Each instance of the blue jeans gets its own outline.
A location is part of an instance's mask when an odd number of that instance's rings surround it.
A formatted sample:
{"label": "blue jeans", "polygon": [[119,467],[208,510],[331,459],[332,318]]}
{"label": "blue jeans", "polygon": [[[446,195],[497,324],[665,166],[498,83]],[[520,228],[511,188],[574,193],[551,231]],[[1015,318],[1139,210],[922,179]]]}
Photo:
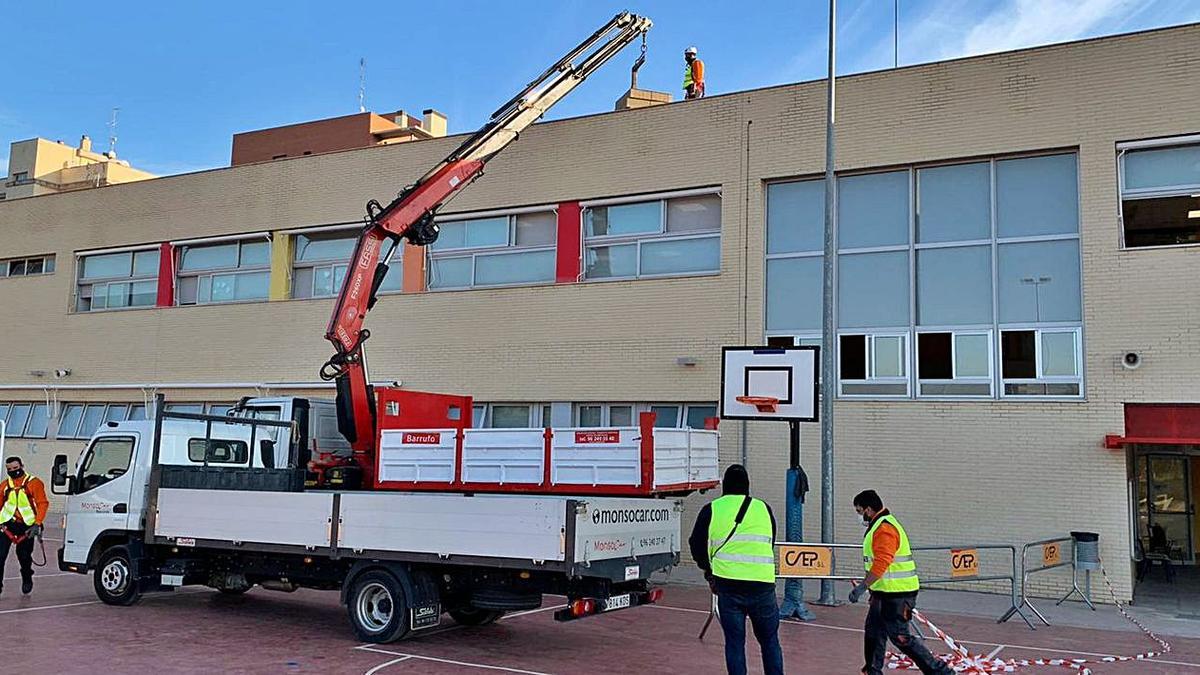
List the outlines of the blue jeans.
{"label": "blue jeans", "polygon": [[778,636],[779,620],[774,584],[762,584],[763,590],[745,591],[731,591],[723,588],[718,594],[718,606],[720,622],[724,633],[726,666],[729,675],[744,675],[748,672],[745,651],[746,633],[745,621],[748,617],[762,653],[763,668],[766,675],[784,675],[782,651]]}

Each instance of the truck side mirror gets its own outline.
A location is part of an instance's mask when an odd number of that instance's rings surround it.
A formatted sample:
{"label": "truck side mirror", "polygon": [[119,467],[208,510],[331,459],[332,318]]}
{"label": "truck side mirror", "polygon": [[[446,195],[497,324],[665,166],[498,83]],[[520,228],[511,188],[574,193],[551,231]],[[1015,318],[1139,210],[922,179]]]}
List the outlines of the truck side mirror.
{"label": "truck side mirror", "polygon": [[[69,467],[67,455],[63,454],[55,455],[51,476],[52,493],[57,494],[71,494],[73,481],[69,475]],[[65,490],[54,489],[65,487]]]}

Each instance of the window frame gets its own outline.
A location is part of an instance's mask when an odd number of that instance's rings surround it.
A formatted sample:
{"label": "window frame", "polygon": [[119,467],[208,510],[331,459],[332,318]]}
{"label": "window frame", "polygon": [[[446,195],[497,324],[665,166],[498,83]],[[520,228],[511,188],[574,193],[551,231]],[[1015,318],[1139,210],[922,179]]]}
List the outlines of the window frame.
{"label": "window frame", "polygon": [[[837,331],[838,350],[836,354],[838,397],[848,399],[912,399],[912,383],[913,377],[911,335],[902,329],[879,329],[867,330],[849,329]],[[865,366],[866,377],[861,380],[845,380],[841,377],[843,358],[843,351],[840,346],[844,336],[863,336],[865,340]],[[901,338],[900,355],[904,376],[879,376],[875,374],[877,358],[876,341],[880,338]],[[905,385],[905,394],[859,393],[845,393],[843,383],[858,384]]]}
{"label": "window frame", "polygon": [[[1003,399],[1024,400],[1080,400],[1084,398],[1084,361],[1082,327],[1073,325],[1048,326],[1044,324],[1027,324],[1001,326],[1000,332],[1034,332],[1035,378],[1006,378],[1003,374],[1003,342],[1002,337],[996,341],[995,345],[998,356],[996,371],[1000,381],[999,397]],[[1044,361],[1042,335],[1046,333],[1057,334],[1069,333],[1074,335],[1074,363],[1076,376],[1046,376],[1043,371]],[[1010,394],[1005,391],[1008,384],[1076,384],[1079,389],[1079,394]]]}
{"label": "window frame", "polygon": [[[58,404],[60,408],[56,417],[58,423],[55,429],[54,440],[86,440],[95,435],[95,431],[86,435],[79,435],[88,407],[103,407],[100,416],[100,421],[96,428],[98,430],[110,421],[116,422],[127,421],[144,421],[149,419],[148,407],[144,402],[136,401],[119,401],[115,402],[97,401],[78,401],[74,402],[66,402]],[[80,408],[80,417],[73,426],[70,435],[63,435],[63,421],[71,408]],[[120,419],[109,420],[110,411],[118,408],[125,408],[124,412]],[[135,412],[140,409],[143,417],[135,417]]]}
{"label": "window frame", "polygon": [[[46,439],[48,435],[50,415],[49,404],[45,402],[21,400],[22,401],[0,401],[0,421],[4,421],[4,438]],[[46,427],[41,435],[31,434],[30,425],[36,417],[35,413],[39,408],[43,410],[46,417]],[[18,406],[30,406],[27,412],[19,430],[9,426],[14,409]]]}
{"label": "window frame", "polygon": [[[1003,395],[1004,383],[1001,370],[1001,332],[1019,327],[1001,322],[999,289],[1000,283],[999,257],[1001,245],[1063,241],[1081,242],[1082,221],[1080,147],[1052,147],[1035,151],[951,159],[839,172],[836,179],[857,175],[908,170],[910,186],[909,239],[907,244],[862,248],[838,248],[835,260],[835,285],[842,254],[908,252],[909,326],[854,327],[835,326],[835,355],[838,379],[837,398],[892,400],[902,399],[961,400],[1000,400],[1004,399],[1086,401],[1086,360],[1084,356],[1086,330],[1082,315],[1079,320],[1066,322],[1048,321],[1036,322],[1034,327],[1048,331],[1071,329],[1076,331],[1079,394],[1075,395]],[[1072,232],[1014,236],[999,236],[997,164],[1008,160],[1050,157],[1068,154],[1075,162],[1077,218]],[[965,247],[986,246],[990,248],[992,314],[987,324],[921,325],[918,313],[919,283],[917,261],[920,250]],[[990,227],[988,238],[918,242],[919,172],[924,169],[981,163],[988,164]],[[991,331],[989,356],[992,375],[991,396],[920,395],[916,355],[918,334],[929,332],[978,332]],[[909,334],[906,352],[909,380],[907,396],[878,394],[843,394],[841,382],[841,335],[889,335],[897,332]],[[809,250],[767,253],[764,245],[764,277],[762,295],[764,338],[791,338],[796,341],[820,341],[819,331],[793,326],[766,327],[766,309],[772,293],[766,283],[765,264],[771,260],[806,258],[824,259],[824,250]],[[763,181],[762,207],[765,242],[769,236],[770,223],[767,219],[769,186],[776,184],[811,182],[824,183],[823,176],[809,174],[774,178]],[[1080,308],[1083,308],[1083,257],[1081,249],[1078,261]],[[835,302],[841,301],[835,286]],[[850,380],[854,383],[870,380]]]}
{"label": "window frame", "polygon": [[[75,264],[73,294],[71,308],[71,313],[88,314],[99,312],[154,309],[158,306],[157,290],[160,273],[162,268],[161,251],[157,245],[149,245],[110,250],[82,251],[75,252],[74,260]],[[107,307],[107,287],[114,283],[128,283],[131,287],[130,291],[132,296],[132,284],[147,281],[155,281],[155,301],[149,305],[130,305],[122,307]],[[82,277],[84,269],[84,258],[117,254],[126,254],[130,256],[130,274],[126,276],[117,276],[99,277],[85,281]],[[80,310],[81,289],[84,285],[93,288],[92,303],[97,296],[94,291],[96,287],[101,286],[105,289],[105,307],[101,308],[90,307],[86,310]],[[154,251],[159,257],[153,276],[136,274],[136,254]]]}
{"label": "window frame", "polygon": [[[572,427],[589,429],[606,428],[635,428],[640,426],[640,414],[646,412],[651,412],[653,408],[670,407],[676,408],[676,420],[673,426],[656,425],[657,428],[690,429],[687,423],[689,412],[694,408],[710,408],[714,413],[708,417],[717,417],[719,413],[718,402],[696,402],[660,401],[645,403],[637,403],[622,401],[606,402],[578,401],[572,403]],[[582,409],[588,407],[601,407],[601,424],[593,426],[582,426]],[[610,410],[615,407],[620,408],[627,407],[631,409],[631,423],[627,425],[617,425],[612,423]],[[702,426],[695,430],[703,430]]]}
{"label": "window frame", "polygon": [[[288,270],[289,290],[288,300],[304,300],[336,298],[340,290],[337,283],[336,268],[341,267],[349,268],[353,263],[350,257],[342,259],[326,259],[302,261],[297,259],[298,251],[297,238],[303,236],[325,236],[338,239],[347,239],[356,243],[358,234],[362,228],[361,224],[351,223],[315,227],[283,232],[292,239],[292,243]],[[301,297],[295,295],[297,273],[297,269],[308,269],[313,271],[313,283],[315,288],[316,270],[329,268],[333,274],[334,286],[332,293],[325,295],[317,295],[310,290],[310,295]],[[399,245],[389,264],[389,273],[403,274],[403,245]],[[380,289],[378,295],[395,295],[403,292],[402,283],[400,289]],[[381,247],[381,260],[385,249]]]}
{"label": "window frame", "polygon": [[1115,158],[1118,182],[1117,199],[1117,206],[1119,230],[1119,246],[1121,251],[1133,251],[1198,247],[1200,242],[1143,246],[1129,246],[1126,241],[1125,214],[1125,202],[1170,197],[1189,197],[1200,194],[1200,184],[1171,186],[1155,188],[1127,189],[1125,183],[1125,157],[1130,151],[1164,149],[1175,147],[1194,146],[1200,147],[1200,134],[1184,135],[1132,141],[1123,141],[1116,144]]}
{"label": "window frame", "polygon": [[[507,243],[503,245],[465,246],[435,250],[433,245],[425,246],[426,268],[426,289],[431,292],[457,291],[481,288],[502,288],[552,285],[557,282],[553,271],[548,279],[533,281],[522,281],[494,284],[477,282],[479,257],[492,257],[550,252],[557,259],[558,235],[557,222],[558,206],[549,205],[499,211],[449,214],[434,218],[438,224],[466,222],[504,218],[507,220]],[[517,226],[520,215],[553,214],[555,221],[553,244],[525,245],[517,245]],[[435,261],[470,259],[470,283],[466,285],[448,286],[434,286]]]}
{"label": "window frame", "polygon": [[[975,328],[960,326],[951,328],[921,327],[915,331],[913,377],[915,382],[914,397],[918,399],[931,400],[994,400],[996,396],[996,384],[997,376],[994,332],[990,326],[986,328]],[[950,334],[951,338],[950,362],[952,375],[951,379],[929,378],[921,378],[919,373],[920,355],[920,336],[926,334]],[[957,365],[958,339],[959,337],[984,336],[987,340],[987,350],[988,376],[958,376]],[[988,384],[989,394],[922,394],[922,384],[983,384]]]}
{"label": "window frame", "polygon": [[[0,279],[34,277],[53,275],[57,269],[55,253],[29,256],[22,256],[0,259]],[[34,273],[24,271],[20,274],[10,274],[12,263],[22,263],[27,271],[29,263],[35,261],[42,261],[42,271]]]}
{"label": "window frame", "polygon": [[[472,428],[485,429],[497,428],[502,429],[531,429],[549,427],[550,419],[543,419],[549,410],[552,416],[552,405],[547,402],[497,401],[495,402],[474,402],[472,412]],[[494,406],[511,407],[527,406],[529,410],[529,420],[530,426],[524,427],[492,427]],[[476,414],[478,408],[483,408],[482,412],[476,424]]]}
{"label": "window frame", "polygon": [[[719,187],[710,187],[586,201],[580,203],[581,268],[580,280],[587,283],[689,277],[715,276],[721,274],[722,258],[722,240],[725,227],[723,216],[723,193]],[[706,240],[717,239],[717,269],[682,272],[642,273],[642,245],[667,241]],[[659,203],[659,222],[657,231],[625,234],[588,235],[586,225],[588,213],[593,209],[648,203]],[[668,228],[669,200],[705,196],[717,196],[720,221],[716,230],[682,233],[669,233]],[[635,271],[634,275],[594,277],[589,277],[587,273],[589,250],[597,248],[609,248],[624,245],[635,245]]]}
{"label": "window frame", "polygon": [[[269,287],[274,241],[270,233],[253,233],[232,237],[173,242],[174,305],[179,306],[227,305],[269,301],[270,295]],[[260,274],[265,272],[268,276],[268,291],[262,298],[239,299],[214,301],[211,298],[211,279],[217,276],[231,275],[237,277],[252,274]],[[183,262],[186,251],[191,248],[199,248],[235,244],[238,248],[238,262],[236,266],[207,268],[199,270],[183,270]],[[260,243],[265,242],[269,248],[266,263],[247,267],[242,266],[243,246],[250,243]],[[185,303],[181,301],[183,280],[196,279],[196,297],[194,301]],[[205,302],[200,301],[200,284],[202,278],[210,278],[209,300]]]}

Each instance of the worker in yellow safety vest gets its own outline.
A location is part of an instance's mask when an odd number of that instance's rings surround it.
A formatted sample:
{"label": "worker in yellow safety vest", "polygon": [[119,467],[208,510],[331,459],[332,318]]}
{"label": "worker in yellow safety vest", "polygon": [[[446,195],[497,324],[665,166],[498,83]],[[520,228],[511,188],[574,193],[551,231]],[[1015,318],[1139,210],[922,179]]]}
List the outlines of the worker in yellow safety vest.
{"label": "worker in yellow safety vest", "polygon": [[749,495],[749,475],[742,465],[734,464],[725,471],[722,486],[723,495],[701,509],[689,539],[689,547],[693,558],[704,573],[717,600],[719,619],[724,633],[726,666],[729,675],[745,675],[747,668],[745,651],[746,619],[750,621],[761,651],[765,675],[783,675],[783,657],[778,635],[779,623],[775,583],[775,562],[773,548],[776,528],[774,516],[766,503]]}
{"label": "worker in yellow safety vest", "polygon": [[33,589],[33,558],[34,540],[41,536],[43,523],[50,508],[43,481],[26,473],[21,458],[14,456],[6,459],[7,478],[0,485],[0,571],[4,566],[10,547],[15,547],[22,580],[22,594],[30,594]]}
{"label": "worker in yellow safety vest", "polygon": [[947,664],[934,656],[919,638],[913,635],[909,627],[919,587],[919,579],[909,540],[899,521],[885,508],[879,495],[873,490],[865,490],[854,497],[853,504],[866,529],[862,547],[866,575],[850,592],[849,601],[855,604],[868,589],[871,593],[870,604],[865,624],[864,643],[865,664],[861,671],[869,675],[881,675],[888,639],[924,673],[952,675],[953,671]]}
{"label": "worker in yellow safety vest", "polygon": [[685,94],[685,99],[696,99],[704,96],[705,86],[704,63],[697,56],[697,47],[691,46],[684,51],[685,61],[685,73],[683,81],[683,87]]}

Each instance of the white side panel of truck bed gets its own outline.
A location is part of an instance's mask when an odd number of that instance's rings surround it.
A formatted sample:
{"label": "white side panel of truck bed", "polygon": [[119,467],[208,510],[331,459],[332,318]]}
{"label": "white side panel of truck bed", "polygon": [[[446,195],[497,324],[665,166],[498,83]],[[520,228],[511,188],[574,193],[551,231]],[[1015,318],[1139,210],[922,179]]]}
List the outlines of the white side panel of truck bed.
{"label": "white side panel of truck bed", "polygon": [[576,547],[576,562],[583,562],[619,558],[627,558],[680,551],[682,505],[678,500],[580,497],[586,504],[586,509],[576,515],[575,535]]}
{"label": "white side panel of truck bed", "polygon": [[417,552],[456,556],[474,556],[562,562],[567,501],[563,498],[508,495],[475,495],[416,493],[343,493],[341,497],[339,535],[339,547],[354,549]]}
{"label": "white side panel of truck bed", "polygon": [[332,515],[333,494],[320,492],[300,493],[164,488],[159,491],[155,532],[156,536],[322,547],[330,547],[330,519]]}

